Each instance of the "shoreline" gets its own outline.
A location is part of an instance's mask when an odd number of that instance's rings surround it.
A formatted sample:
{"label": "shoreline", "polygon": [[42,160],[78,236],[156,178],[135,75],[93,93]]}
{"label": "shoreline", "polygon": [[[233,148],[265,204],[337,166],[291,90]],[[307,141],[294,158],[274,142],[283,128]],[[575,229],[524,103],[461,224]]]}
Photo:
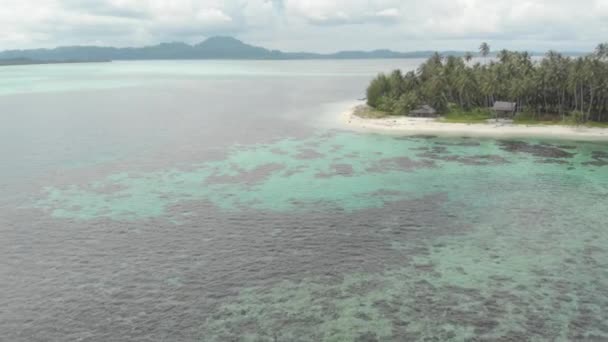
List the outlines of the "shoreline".
{"label": "shoreline", "polygon": [[441,122],[434,118],[416,118],[401,116],[382,118],[363,118],[354,114],[358,105],[341,113],[340,119],[342,126],[355,131],[390,134],[411,135],[434,135],[460,137],[475,137],[498,138],[518,137],[537,138],[548,138],[572,140],[585,140],[608,141],[608,128],[567,126],[557,125],[522,125],[502,122],[469,124],[465,123],[451,123]]}

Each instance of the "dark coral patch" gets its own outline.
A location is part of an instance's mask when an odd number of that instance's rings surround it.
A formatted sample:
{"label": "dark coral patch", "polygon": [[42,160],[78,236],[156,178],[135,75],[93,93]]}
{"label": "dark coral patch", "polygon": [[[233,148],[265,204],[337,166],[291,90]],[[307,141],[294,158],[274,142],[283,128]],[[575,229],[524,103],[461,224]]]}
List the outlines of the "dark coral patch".
{"label": "dark coral patch", "polygon": [[431,151],[434,153],[448,153],[447,147],[441,146],[434,146]]}
{"label": "dark coral patch", "polygon": [[290,177],[294,175],[303,172],[307,168],[303,166],[297,166],[299,167],[289,169],[284,172],[283,175],[285,177]]}
{"label": "dark coral patch", "polygon": [[477,147],[482,145],[480,144],[482,143],[474,141],[466,140],[465,141],[453,142],[437,142],[435,143],[436,145],[449,146],[472,147]]}
{"label": "dark coral patch", "polygon": [[413,135],[409,136],[404,136],[396,137],[393,139],[398,140],[418,140],[422,139],[427,140],[436,139],[437,137],[438,136],[430,135]]}
{"label": "dark coral patch", "polygon": [[433,168],[436,166],[434,161],[428,160],[422,160],[418,161],[405,157],[397,157],[395,158],[388,158],[379,160],[366,170],[369,172],[377,172],[400,171],[411,171],[416,169],[427,168]]}
{"label": "dark coral patch", "polygon": [[[355,342],[377,342],[379,341],[375,333],[371,332],[367,332],[359,336],[355,339]],[[361,317],[357,317],[360,318],[361,320]],[[365,319],[368,320],[370,319]]]}
{"label": "dark coral patch", "polygon": [[593,151],[592,154],[592,158],[597,159],[608,159],[608,152],[604,151]]}
{"label": "dark coral patch", "polygon": [[560,164],[558,165],[571,164],[567,161],[562,159],[553,159],[549,158],[547,159],[537,160],[536,163],[541,164]]}
{"label": "dark coral patch", "polygon": [[410,149],[413,151],[429,151],[432,149],[429,147],[423,146],[421,147],[417,147]]}
{"label": "dark coral patch", "polygon": [[582,163],[582,165],[589,166],[596,166],[600,167],[604,166],[608,166],[608,160],[593,160],[595,161],[591,161]]}
{"label": "dark coral patch", "polygon": [[477,155],[469,156],[451,155],[447,155],[448,152],[446,147],[442,146],[436,146],[431,149],[423,153],[417,154],[418,157],[428,159],[445,161],[450,162],[456,162],[465,165],[476,165],[480,166],[487,165],[497,165],[506,164],[510,162],[503,157],[496,155]]}
{"label": "dark coral patch", "polygon": [[434,135],[414,135],[410,137],[416,139],[434,139],[438,137]]}
{"label": "dark coral patch", "polygon": [[84,185],[83,190],[93,192],[91,193],[104,194],[115,194],[127,189],[128,188],[126,185],[120,184],[108,184],[101,186],[94,186],[90,184],[89,184],[85,186]]}
{"label": "dark coral patch", "polygon": [[274,154],[281,155],[285,155],[289,154],[287,152],[283,150],[278,148],[275,148],[270,151]]}
{"label": "dark coral patch", "polygon": [[302,160],[318,159],[323,157],[323,154],[320,153],[312,149],[311,149],[305,148],[307,149],[302,149],[296,156],[295,154],[295,158]]}
{"label": "dark coral patch", "polygon": [[322,172],[315,175],[316,178],[329,178],[339,176],[345,177],[349,177],[353,175],[354,174],[354,170],[352,166],[353,165],[345,164],[332,164],[331,167],[333,172]]}
{"label": "dark coral patch", "polygon": [[383,190],[380,190],[370,193],[370,196],[398,196],[402,194],[402,192],[393,190],[381,189]]}
{"label": "dark coral patch", "polygon": [[522,141],[499,141],[498,143],[502,150],[513,153],[524,153],[532,155],[536,157],[547,158],[572,158],[576,154],[569,152],[565,151],[561,149],[556,146],[544,143],[542,144],[532,144]]}
{"label": "dark coral patch", "polygon": [[337,144],[333,145],[332,144],[330,152],[336,152],[340,151],[343,147],[342,145],[335,145]]}
{"label": "dark coral patch", "polygon": [[[444,158],[441,154],[448,153],[447,147],[441,146],[435,146],[431,148],[426,148],[426,152],[418,154],[417,155],[418,157],[431,159],[440,160]],[[421,149],[421,151],[425,151],[423,150]]]}
{"label": "dark coral patch", "polygon": [[593,160],[588,162],[582,163],[583,165],[590,166],[608,166],[608,152],[602,151],[593,151],[591,156]]}
{"label": "dark coral patch", "polygon": [[252,185],[260,182],[266,179],[275,172],[281,170],[285,168],[282,164],[272,163],[259,166],[250,171],[241,170],[237,175],[215,175],[209,176],[206,180],[206,184],[234,184],[243,183],[248,185]]}
{"label": "dark coral patch", "polygon": [[483,166],[488,165],[500,165],[509,163],[509,161],[503,157],[496,155],[476,155],[472,156],[448,156],[443,158],[443,160],[448,161],[456,162],[465,165]]}

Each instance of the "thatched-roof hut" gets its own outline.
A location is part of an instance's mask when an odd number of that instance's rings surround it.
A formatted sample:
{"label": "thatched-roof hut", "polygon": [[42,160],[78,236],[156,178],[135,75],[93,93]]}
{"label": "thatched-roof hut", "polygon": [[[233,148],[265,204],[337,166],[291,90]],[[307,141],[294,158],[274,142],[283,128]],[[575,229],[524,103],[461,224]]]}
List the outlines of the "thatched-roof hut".
{"label": "thatched-roof hut", "polygon": [[430,106],[426,105],[424,105],[412,111],[411,111],[409,115],[415,117],[435,117],[438,115],[436,110]]}
{"label": "thatched-roof hut", "polygon": [[517,108],[517,103],[500,101],[495,101],[493,108],[492,106],[492,110],[496,115],[497,117],[501,115],[504,116],[514,116],[515,112]]}

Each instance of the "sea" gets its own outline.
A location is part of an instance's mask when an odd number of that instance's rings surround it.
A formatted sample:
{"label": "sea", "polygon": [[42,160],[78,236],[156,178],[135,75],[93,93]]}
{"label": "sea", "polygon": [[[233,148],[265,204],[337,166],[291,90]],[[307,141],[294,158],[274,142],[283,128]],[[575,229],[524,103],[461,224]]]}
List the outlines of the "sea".
{"label": "sea", "polygon": [[364,97],[367,84],[379,72],[415,70],[423,60],[217,61],[145,61],[0,67],[0,341],[241,341],[246,342],[361,341],[607,341],[608,333],[608,142],[509,138],[498,139],[351,132],[338,117]]}

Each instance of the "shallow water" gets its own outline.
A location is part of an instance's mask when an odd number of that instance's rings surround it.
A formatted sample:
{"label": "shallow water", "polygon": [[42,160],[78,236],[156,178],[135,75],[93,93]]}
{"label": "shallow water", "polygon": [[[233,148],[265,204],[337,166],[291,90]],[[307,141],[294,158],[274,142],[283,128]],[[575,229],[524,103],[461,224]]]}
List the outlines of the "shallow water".
{"label": "shallow water", "polygon": [[372,341],[433,340],[608,340],[608,237],[606,211],[608,200],[608,144],[596,142],[446,138],[427,136],[395,137],[342,131],[327,119],[358,97],[376,71],[393,69],[392,62],[414,69],[416,61],[311,61],[307,62],[151,62],[11,69],[4,84],[27,84],[43,68],[48,84],[23,92],[23,86],[3,87],[0,98],[0,155],[3,159],[0,206],[0,330],[9,341]]}

